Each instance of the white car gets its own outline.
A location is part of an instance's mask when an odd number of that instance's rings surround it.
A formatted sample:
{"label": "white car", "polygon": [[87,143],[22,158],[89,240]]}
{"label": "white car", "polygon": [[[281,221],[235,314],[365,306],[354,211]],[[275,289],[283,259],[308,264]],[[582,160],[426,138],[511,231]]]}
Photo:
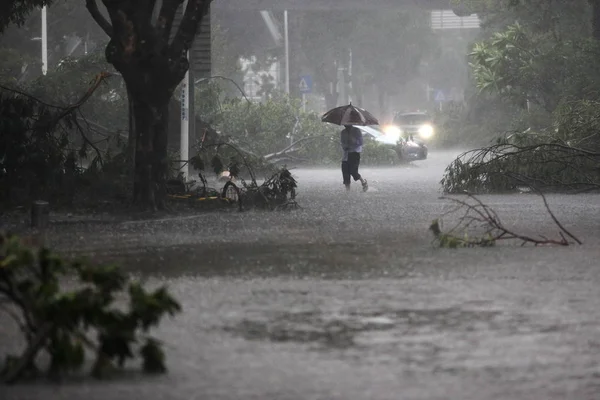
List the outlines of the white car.
{"label": "white car", "polygon": [[393,132],[387,132],[383,131],[380,127],[375,125],[371,126],[363,126],[355,125],[355,127],[360,129],[363,133],[363,135],[371,136],[376,141],[383,144],[397,145],[400,138],[400,134]]}
{"label": "white car", "polygon": [[390,145],[396,152],[401,160],[406,161],[427,159],[428,153],[428,148],[424,143],[414,140],[411,135],[407,138],[402,137],[401,132],[397,130],[388,130],[382,129],[378,126],[360,126],[356,125],[363,133],[363,134],[374,138],[374,140],[382,144]]}
{"label": "white car", "polygon": [[426,141],[430,139],[434,136],[435,132],[433,120],[427,113],[419,111],[413,112],[397,113],[394,117],[392,123],[384,126],[383,131],[390,134],[397,134],[408,140],[422,141]]}

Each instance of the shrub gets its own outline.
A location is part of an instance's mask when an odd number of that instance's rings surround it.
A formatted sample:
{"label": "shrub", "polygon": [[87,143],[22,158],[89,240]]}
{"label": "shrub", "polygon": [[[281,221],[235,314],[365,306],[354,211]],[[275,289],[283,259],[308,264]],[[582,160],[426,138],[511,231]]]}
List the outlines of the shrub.
{"label": "shrub", "polygon": [[[18,237],[0,235],[0,302],[18,324],[26,342],[26,348],[20,356],[8,355],[0,376],[7,384],[38,373],[37,356],[45,352],[50,361],[47,367],[47,375],[54,377],[81,370],[90,351],[96,357],[91,371],[94,377],[104,377],[118,366],[122,367],[128,359],[134,359],[136,353],[143,361],[144,372],[161,373],[166,371],[163,352],[159,341],[148,334],[149,330],[158,324],[165,314],[173,315],[180,311],[180,306],[164,287],[151,291],[144,289],[140,283],[132,281],[116,266],[94,266],[77,262],[67,263],[45,248],[37,250],[24,244]],[[117,303],[116,299],[125,289],[128,296],[127,308]],[[75,277],[76,285],[65,285],[65,279]]]}

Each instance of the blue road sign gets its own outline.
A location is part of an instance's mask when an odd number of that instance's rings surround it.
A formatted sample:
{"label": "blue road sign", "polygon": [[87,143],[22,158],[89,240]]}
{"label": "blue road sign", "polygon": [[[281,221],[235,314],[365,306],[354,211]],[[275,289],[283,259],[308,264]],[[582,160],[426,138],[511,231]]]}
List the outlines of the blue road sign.
{"label": "blue road sign", "polygon": [[300,77],[299,88],[300,92],[303,93],[311,93],[312,91],[313,82],[312,81],[312,77],[309,75],[305,75]]}
{"label": "blue road sign", "polygon": [[446,97],[443,92],[442,90],[438,90],[435,95],[435,101],[438,102],[444,102],[446,101]]}

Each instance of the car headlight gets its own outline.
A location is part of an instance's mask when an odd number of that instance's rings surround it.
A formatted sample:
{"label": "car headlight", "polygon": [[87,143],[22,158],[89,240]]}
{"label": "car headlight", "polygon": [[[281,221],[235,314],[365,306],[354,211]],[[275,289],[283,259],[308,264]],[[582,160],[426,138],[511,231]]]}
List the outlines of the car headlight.
{"label": "car headlight", "polygon": [[401,136],[399,135],[403,132],[402,131],[398,126],[392,125],[385,125],[382,130],[385,134],[392,136]]}
{"label": "car headlight", "polygon": [[419,128],[419,134],[422,138],[427,139],[432,137],[434,133],[434,130],[432,126],[430,125],[424,125]]}

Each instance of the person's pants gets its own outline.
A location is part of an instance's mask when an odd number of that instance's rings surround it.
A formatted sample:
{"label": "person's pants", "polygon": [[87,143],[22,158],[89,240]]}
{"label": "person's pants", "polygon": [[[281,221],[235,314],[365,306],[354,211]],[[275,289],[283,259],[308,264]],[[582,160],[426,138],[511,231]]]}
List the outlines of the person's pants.
{"label": "person's pants", "polygon": [[351,176],[355,181],[361,180],[361,176],[358,171],[358,169],[360,162],[360,152],[350,152],[347,157],[347,161],[342,161],[342,166],[341,164],[344,185],[350,185],[350,180]]}

